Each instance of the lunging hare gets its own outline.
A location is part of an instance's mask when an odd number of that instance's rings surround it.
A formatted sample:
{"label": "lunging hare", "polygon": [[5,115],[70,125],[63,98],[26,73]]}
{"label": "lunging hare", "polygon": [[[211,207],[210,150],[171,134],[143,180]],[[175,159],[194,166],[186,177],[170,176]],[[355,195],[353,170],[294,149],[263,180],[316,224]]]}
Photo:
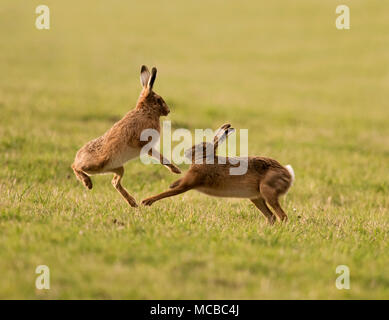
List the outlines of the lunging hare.
{"label": "lunging hare", "polygon": [[[268,207],[266,201],[274,210],[276,215],[280,221],[287,220],[287,216],[279,204],[278,198],[287,192],[294,179],[294,173],[291,165],[283,166],[275,160],[263,157],[240,157],[228,158],[216,156],[216,150],[219,144],[226,139],[228,135],[234,131],[230,124],[225,124],[219,128],[215,136],[213,143],[205,142],[195,145],[190,149],[185,152],[185,156],[193,161],[184,177],[176,181],[170,186],[171,190],[167,191],[141,201],[143,205],[152,205],[155,201],[172,196],[194,189],[211,196],[224,197],[247,198],[251,200],[255,205],[265,216],[270,224],[275,223],[276,217]],[[247,166],[247,170],[244,174],[238,175],[231,175],[230,169],[238,166],[237,161]]]}
{"label": "lunging hare", "polygon": [[[72,168],[76,176],[88,189],[92,189],[92,182],[89,175],[109,173],[114,173],[112,184],[132,207],[137,207],[135,199],[122,187],[121,182],[124,172],[123,165],[128,161],[139,156],[142,148],[149,141],[141,141],[140,137],[143,130],[148,129],[154,129],[160,132],[160,126],[159,117],[168,115],[170,111],[168,106],[162,98],[152,90],[155,79],[156,79],[157,69],[153,67],[151,74],[146,66],[142,66],[140,78],[143,88],[135,108],[127,113],[127,114],[102,136],[89,142],[78,151],[74,162]],[[149,155],[159,155],[159,161],[175,173],[181,173],[179,169],[173,164],[172,164],[155,150],[150,150]]]}

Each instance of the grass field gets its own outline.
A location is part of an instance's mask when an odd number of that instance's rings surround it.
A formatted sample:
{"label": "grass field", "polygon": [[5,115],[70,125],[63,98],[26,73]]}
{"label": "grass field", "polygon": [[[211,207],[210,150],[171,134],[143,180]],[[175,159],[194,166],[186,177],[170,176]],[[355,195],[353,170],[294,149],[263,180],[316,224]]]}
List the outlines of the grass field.
{"label": "grass field", "polygon": [[[207,1],[206,5],[198,1],[44,1],[51,9],[51,30],[35,29],[35,8],[41,1],[4,0],[0,7],[0,298],[55,299],[79,298],[180,299],[202,298],[281,299],[389,298],[389,37],[388,2],[379,0],[332,1]],[[194,191],[155,203],[151,208],[130,209],[112,187],[110,175],[93,177],[94,188],[89,192],[76,180],[70,168],[76,152],[85,142],[100,135],[134,106],[140,90],[139,71],[141,63],[159,67],[155,89],[170,104],[172,128],[214,128],[229,120],[237,129],[249,129],[249,154],[273,157],[284,164],[291,163],[296,171],[296,182],[282,203],[289,216],[288,224],[268,226],[260,212],[247,200],[209,198]],[[138,201],[163,190],[178,177],[159,165],[145,165],[136,160],[127,164],[123,184]],[[351,12],[351,30],[342,31],[335,29],[336,5],[349,4]],[[42,264],[50,268],[51,290],[35,289],[35,268]],[[338,290],[335,285],[337,265],[348,265],[351,276],[351,290]]]}

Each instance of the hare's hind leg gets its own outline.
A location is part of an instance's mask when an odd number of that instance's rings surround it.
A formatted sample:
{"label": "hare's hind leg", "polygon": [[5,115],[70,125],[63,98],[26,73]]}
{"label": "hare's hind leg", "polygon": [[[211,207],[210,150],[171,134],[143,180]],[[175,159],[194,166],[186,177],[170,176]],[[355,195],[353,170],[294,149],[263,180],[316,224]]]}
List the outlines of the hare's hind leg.
{"label": "hare's hind leg", "polygon": [[122,196],[128,203],[130,206],[134,207],[138,207],[138,206],[135,200],[127,191],[121,184],[121,180],[124,174],[124,169],[125,168],[122,167],[111,170],[110,171],[114,173],[114,176],[112,180],[112,184],[115,188]]}
{"label": "hare's hind leg", "polygon": [[74,172],[74,173],[78,180],[82,182],[87,189],[92,189],[93,186],[92,181],[89,176],[80,169],[78,169],[73,163],[72,166],[71,166]]}
{"label": "hare's hind leg", "polygon": [[274,188],[266,184],[261,184],[261,194],[268,203],[274,210],[277,216],[280,221],[287,221],[288,219],[287,215],[285,213],[281,207],[278,200],[279,196],[279,192]]}
{"label": "hare's hind leg", "polygon": [[254,199],[250,199],[254,204],[263,214],[267,219],[269,224],[272,225],[275,223],[276,219],[275,215],[273,214],[266,204],[265,200],[262,198],[258,198]]}

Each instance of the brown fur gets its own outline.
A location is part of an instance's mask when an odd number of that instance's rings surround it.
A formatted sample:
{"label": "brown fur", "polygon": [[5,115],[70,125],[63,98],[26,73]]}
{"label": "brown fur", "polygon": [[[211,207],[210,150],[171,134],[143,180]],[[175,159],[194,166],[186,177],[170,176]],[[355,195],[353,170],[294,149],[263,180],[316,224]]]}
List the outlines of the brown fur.
{"label": "brown fur", "polygon": [[[248,169],[246,173],[242,175],[231,175],[229,169],[238,166],[230,161],[233,158],[222,158],[214,155],[214,164],[209,164],[205,163],[199,164],[195,164],[195,150],[200,145],[192,146],[191,152],[192,158],[192,165],[183,178],[171,183],[170,190],[148,198],[142,201],[143,205],[152,205],[155,201],[182,193],[192,189],[199,191],[208,195],[222,197],[249,198],[254,204],[264,215],[270,224],[273,224],[277,218],[281,221],[287,220],[287,216],[279,204],[278,198],[287,192],[292,182],[292,177],[288,170],[277,161],[269,158],[261,157],[248,157]],[[224,130],[224,134],[228,136],[229,125],[223,125],[218,132],[215,136],[214,143],[214,149],[216,149],[220,135],[220,130]],[[202,143],[204,156],[206,153],[207,143]],[[274,209],[276,217],[267,206],[266,202]],[[222,159],[226,159],[226,164],[220,164]]]}
{"label": "brown fur", "polygon": [[[114,173],[114,177],[112,183],[117,190],[131,206],[136,207],[137,205],[135,200],[121,185],[121,180],[124,174],[124,170],[123,166],[127,161],[139,156],[142,148],[149,141],[141,141],[140,136],[143,130],[148,129],[154,129],[160,132],[160,117],[168,115],[170,111],[169,108],[162,98],[152,90],[156,76],[157,70],[153,67],[151,75],[146,66],[142,66],[141,73],[141,83],[143,87],[135,108],[127,113],[127,114],[102,136],[91,141],[84,145],[77,153],[72,168],[77,178],[84,184],[86,188],[91,189],[93,185],[89,176],[95,174]],[[180,171],[175,165],[170,163],[161,155],[158,160],[167,167],[174,173],[180,173]]]}

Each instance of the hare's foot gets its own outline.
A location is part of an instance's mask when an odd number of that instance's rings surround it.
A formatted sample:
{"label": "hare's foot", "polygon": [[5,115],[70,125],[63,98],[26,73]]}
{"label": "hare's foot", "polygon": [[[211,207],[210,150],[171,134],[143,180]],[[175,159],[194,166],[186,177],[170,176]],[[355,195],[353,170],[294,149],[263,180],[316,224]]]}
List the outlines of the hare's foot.
{"label": "hare's foot", "polygon": [[126,200],[130,206],[135,208],[138,207],[138,206],[134,198],[130,196],[130,197],[131,198],[127,199]]}
{"label": "hare's foot", "polygon": [[152,198],[154,197],[150,197],[150,198],[145,199],[142,201],[142,205],[147,206],[151,206],[155,201],[156,200]]}
{"label": "hare's foot", "polygon": [[72,170],[73,168],[74,173],[79,181],[81,181],[86,188],[90,190],[93,186],[91,178],[85,173],[83,171],[76,168],[75,165],[72,165]]}
{"label": "hare's foot", "polygon": [[91,178],[88,176],[86,176],[82,181],[85,187],[90,190],[90,188],[91,190],[93,186]]}

